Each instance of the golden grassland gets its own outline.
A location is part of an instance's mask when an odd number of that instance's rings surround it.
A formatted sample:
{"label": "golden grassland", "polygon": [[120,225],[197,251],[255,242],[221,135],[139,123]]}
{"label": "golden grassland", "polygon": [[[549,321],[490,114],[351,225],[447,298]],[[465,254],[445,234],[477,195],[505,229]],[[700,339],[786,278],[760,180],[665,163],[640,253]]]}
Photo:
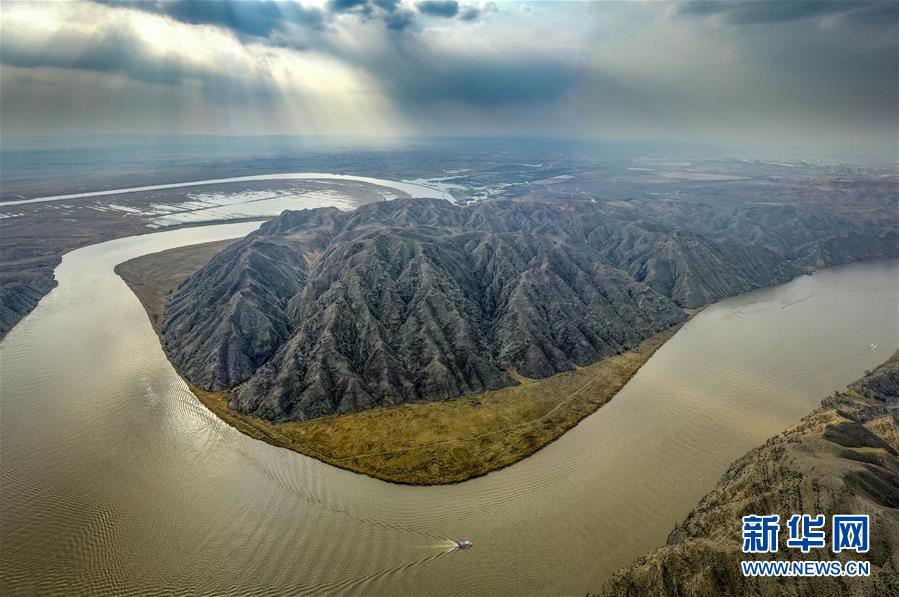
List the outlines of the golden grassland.
{"label": "golden grassland", "polygon": [[[298,422],[276,423],[230,410],[228,392],[212,392],[187,384],[200,401],[223,421],[251,437],[319,459],[327,463],[387,481],[417,485],[437,485],[463,481],[511,465],[553,441],[610,400],[665,341],[681,327],[676,326],[642,342],[636,349],[540,381],[515,375],[520,385],[440,402],[424,402]],[[157,332],[162,321],[165,299],[170,292],[232,240],[171,250],[140,257],[115,268],[140,300]],[[699,310],[689,310],[690,317]]]}
{"label": "golden grassland", "polygon": [[209,392],[188,384],[201,402],[224,421],[247,435],[318,459],[330,464],[391,482],[418,485],[437,485],[463,481],[505,467],[525,458],[556,439],[611,399],[661,345],[681,327],[676,326],[645,341],[633,350],[603,360],[597,363],[540,380],[517,377],[521,385],[440,402],[418,403],[303,421],[275,424],[260,418],[239,413],[228,408],[228,392]]}

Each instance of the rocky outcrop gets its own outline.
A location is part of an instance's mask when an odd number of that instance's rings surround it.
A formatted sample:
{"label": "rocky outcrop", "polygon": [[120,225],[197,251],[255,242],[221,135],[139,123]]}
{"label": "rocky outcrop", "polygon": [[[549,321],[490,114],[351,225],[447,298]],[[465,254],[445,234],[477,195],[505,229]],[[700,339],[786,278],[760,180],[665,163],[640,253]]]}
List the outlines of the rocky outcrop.
{"label": "rocky outcrop", "polygon": [[366,205],[350,213],[327,209],[286,212],[216,257],[169,297],[162,334],[167,354],[192,383],[209,390],[234,389],[231,408],[275,421],[296,420],[424,400],[439,400],[515,384],[508,370],[539,379],[616,354],[685,319],[681,306],[693,307],[737,293],[787,280],[798,271],[771,250],[720,241],[675,229],[662,221],[641,219],[612,205],[496,201],[465,208],[438,200],[400,200]]}
{"label": "rocky outcrop", "polygon": [[605,241],[601,244],[604,257],[612,263],[626,270],[637,280],[645,283],[658,292],[670,298],[681,306],[693,308],[710,303],[763,286],[787,281],[798,274],[798,270],[774,252],[756,245],[745,245],[732,241],[717,241],[689,231],[661,231],[642,226],[631,226],[618,233],[614,242]]}
{"label": "rocky outcrop", "polygon": [[[742,206],[722,218],[697,217],[694,224],[700,232],[718,238],[728,238],[767,248],[798,265],[818,268],[865,260],[899,256],[899,234],[893,226],[883,224],[895,221],[895,207],[885,206],[870,213],[853,213],[850,203],[840,210],[818,205],[760,205]],[[714,222],[726,222],[723,226]]]}
{"label": "rocky outcrop", "polygon": [[[850,386],[849,390],[825,399],[820,408],[793,427],[772,438],[731,465],[714,490],[702,499],[699,505],[669,537],[668,544],[638,559],[633,565],[617,573],[604,588],[607,595],[899,595],[899,432],[899,353],[895,353],[888,362]],[[772,559],[741,552],[741,518],[745,514],[780,513],[782,518],[795,513],[826,514],[864,513],[870,516],[871,549],[868,553],[817,551],[804,555],[798,550],[783,549],[774,557],[780,559],[865,559],[873,565],[871,577],[793,578],[743,577],[739,561],[751,559]]]}
{"label": "rocky outcrop", "polygon": [[305,285],[308,262],[324,248],[333,232],[334,216],[340,212],[334,208],[298,212],[287,212],[280,218],[264,224],[258,232],[227,248],[171,295],[167,303],[162,333],[167,351],[187,378],[200,387],[212,390],[226,389],[247,378],[275,352],[291,335],[293,327],[287,313],[288,300]]}
{"label": "rocky outcrop", "polygon": [[0,339],[25,315],[35,308],[42,297],[57,285],[53,272],[54,267],[59,264],[60,258],[49,258],[45,259],[34,259],[12,264],[0,264]]}
{"label": "rocky outcrop", "polygon": [[437,400],[494,389],[515,383],[503,370],[514,369],[527,376],[541,378],[613,355],[684,319],[681,311],[669,301],[620,272],[567,248],[523,234],[492,237],[486,234],[454,233],[433,229],[375,227],[346,243],[340,243],[321,257],[303,290],[291,300],[292,319],[299,325],[291,339],[234,394],[231,407],[277,420],[305,418],[423,400]]}

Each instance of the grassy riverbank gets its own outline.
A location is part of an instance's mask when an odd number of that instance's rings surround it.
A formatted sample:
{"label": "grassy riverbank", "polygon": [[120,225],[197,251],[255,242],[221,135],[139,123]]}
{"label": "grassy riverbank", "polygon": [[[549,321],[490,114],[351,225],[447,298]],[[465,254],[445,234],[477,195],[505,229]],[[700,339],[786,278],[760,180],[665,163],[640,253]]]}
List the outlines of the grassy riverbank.
{"label": "grassy riverbank", "polygon": [[392,482],[420,485],[444,484],[462,481],[508,466],[530,455],[553,441],[611,399],[661,345],[674,334],[678,326],[645,341],[635,349],[588,366],[541,380],[518,377],[521,385],[452,400],[413,404],[298,422],[276,424],[228,409],[228,392],[210,392],[191,386],[192,390],[204,404],[224,421],[252,437],[311,456],[333,465]]}
{"label": "grassy riverbank", "polygon": [[[228,392],[209,392],[188,384],[203,404],[228,424],[249,436],[314,457],[332,465],[393,482],[418,485],[432,485],[459,482],[511,465],[546,446],[611,399],[664,342],[681,327],[677,326],[644,341],[637,348],[588,366],[539,380],[517,376],[520,385],[446,401],[419,403],[304,421],[275,424],[261,418],[242,414],[228,408]],[[149,255],[125,263],[115,268],[142,302],[156,328],[161,321],[165,298],[180,282],[207,262],[220,247],[208,244]]]}

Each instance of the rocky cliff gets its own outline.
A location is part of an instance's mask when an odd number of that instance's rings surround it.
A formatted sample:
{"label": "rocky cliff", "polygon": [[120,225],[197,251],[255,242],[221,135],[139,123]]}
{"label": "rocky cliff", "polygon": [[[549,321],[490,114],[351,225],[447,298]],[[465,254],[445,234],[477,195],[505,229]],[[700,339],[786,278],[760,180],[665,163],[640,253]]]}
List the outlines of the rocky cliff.
{"label": "rocky cliff", "polygon": [[25,315],[35,308],[42,297],[58,284],[53,275],[53,269],[59,264],[60,258],[48,258],[44,259],[28,259],[21,262],[7,264],[0,262],[0,339]]}

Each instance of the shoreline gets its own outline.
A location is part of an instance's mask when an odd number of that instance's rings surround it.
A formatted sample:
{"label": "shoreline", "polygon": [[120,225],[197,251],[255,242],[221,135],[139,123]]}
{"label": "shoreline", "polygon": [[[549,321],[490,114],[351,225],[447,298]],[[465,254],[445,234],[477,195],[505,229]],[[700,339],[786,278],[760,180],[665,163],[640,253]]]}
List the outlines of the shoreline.
{"label": "shoreline", "polygon": [[[699,308],[689,314],[688,319],[645,340],[634,349],[607,358],[590,365],[540,380],[517,377],[523,384],[473,395],[465,395],[438,402],[421,402],[389,407],[382,407],[356,413],[328,416],[300,422],[273,423],[264,419],[232,410],[228,405],[231,392],[215,392],[203,390],[190,382],[172,365],[176,372],[199,401],[222,421],[247,436],[315,459],[332,466],[394,484],[414,486],[437,486],[461,483],[513,465],[531,456],[560,438],[613,399],[648,360],[696,314],[703,309]],[[336,457],[328,453],[331,446],[320,446],[299,436],[316,428],[332,427],[333,431],[340,431],[357,419],[382,418],[408,419],[408,411],[435,411],[413,413],[413,417],[432,420],[443,406],[467,403],[476,408],[485,401],[505,399],[495,394],[519,390],[525,386],[558,383],[559,378],[576,376],[587,376],[586,381],[554,407],[537,418],[523,421],[507,428],[493,429],[472,436],[452,438],[380,451]],[[445,471],[416,476],[395,472],[389,467],[377,468],[363,464],[367,460],[438,449],[454,444],[477,442],[488,436],[506,434],[520,427],[534,428],[536,424],[555,414],[560,407],[569,407],[558,411],[565,416],[539,441],[488,465],[468,467],[465,472]],[[568,404],[568,400],[604,375],[605,369],[626,366],[628,371],[613,385],[601,388],[590,397]],[[476,461],[473,465],[484,464]]]}
{"label": "shoreline", "polygon": [[[461,396],[438,402],[419,402],[303,421],[276,423],[229,409],[230,392],[208,392],[189,382],[173,363],[173,368],[197,399],[221,420],[245,435],[316,459],[333,466],[396,484],[424,486],[458,483],[499,470],[527,458],[554,441],[611,400],[664,343],[702,309],[686,310],[686,320],[646,339],[632,349],[582,367],[539,380],[529,379],[510,371],[520,384],[478,394]],[[115,270],[141,303],[165,353],[159,333],[166,296],[184,279],[201,267],[229,240],[172,249],[132,259],[116,266]]]}
{"label": "shoreline", "polygon": [[154,184],[135,187],[102,190],[10,200],[0,201],[0,207],[13,206],[56,201],[99,197],[149,191],[176,189],[189,187],[264,181],[332,180],[358,182],[380,187],[407,194],[411,197],[424,197],[439,198],[454,202],[451,193],[416,182],[390,180],[349,174],[310,172],[285,172],[213,179],[206,179],[182,182]]}
{"label": "shoreline", "polygon": [[[0,317],[0,342],[25,317],[31,313],[56,284],[54,271],[66,254],[81,248],[113,240],[165,231],[230,223],[265,221],[276,217],[281,210],[266,214],[244,214],[234,218],[214,211],[202,218],[183,221],[177,216],[195,211],[178,207],[185,193],[192,190],[201,192],[211,184],[259,185],[260,181],[269,183],[274,189],[297,184],[305,190],[333,189],[344,197],[346,204],[339,209],[354,209],[365,203],[412,196],[408,191],[428,196],[430,187],[395,181],[354,176],[307,173],[205,180],[35,198],[16,202],[0,201],[0,210],[15,210],[14,218],[0,218],[0,244],[9,254],[0,268],[0,281],[2,285]],[[124,202],[126,209],[107,209],[113,200]],[[314,207],[321,202],[316,201],[311,205],[287,205],[292,209]],[[156,221],[161,213],[170,219],[169,226]],[[65,210],[50,204],[63,198]],[[165,196],[153,197],[152,192],[162,192]]]}
{"label": "shoreline", "polygon": [[[815,503],[816,512],[829,517],[845,512],[863,512],[871,518],[871,546],[864,559],[871,563],[871,574],[857,578],[857,583],[848,588],[836,578],[799,578],[794,588],[801,594],[836,595],[859,595],[888,594],[893,585],[899,546],[899,519],[893,515],[899,502],[899,492],[892,481],[898,468],[899,430],[894,422],[899,410],[896,400],[899,383],[899,349],[884,362],[865,372],[864,376],[826,397],[812,411],[731,462],[714,487],[695,503],[683,522],[675,526],[664,543],[645,552],[607,578],[598,594],[607,596],[657,594],[665,590],[678,594],[695,591],[701,594],[772,594],[783,588],[775,576],[738,577],[740,560],[782,561],[782,554],[743,554],[739,549],[742,539],[739,525],[721,524],[721,520],[731,520],[758,511],[784,514],[804,510],[804,504]],[[833,558],[844,562],[855,556],[844,553]],[[674,565],[681,573],[673,581],[669,572]],[[801,560],[815,559],[813,552]]]}
{"label": "shoreline", "polygon": [[[638,347],[591,364],[541,380],[526,379],[510,372],[521,384],[475,395],[465,395],[438,402],[422,402],[300,421],[276,423],[229,409],[230,392],[210,392],[193,385],[171,364],[200,402],[224,422],[250,437],[309,456],[331,465],[392,483],[423,486],[459,483],[514,464],[541,450],[611,400],[666,341],[702,309],[685,309],[687,320],[643,341]],[[184,255],[201,251],[202,245],[188,246],[143,256],[115,266],[116,271],[142,303],[158,335],[166,295],[195,270],[201,268],[211,255],[176,273],[174,264],[184,265]],[[145,293],[155,296],[155,304]]]}

